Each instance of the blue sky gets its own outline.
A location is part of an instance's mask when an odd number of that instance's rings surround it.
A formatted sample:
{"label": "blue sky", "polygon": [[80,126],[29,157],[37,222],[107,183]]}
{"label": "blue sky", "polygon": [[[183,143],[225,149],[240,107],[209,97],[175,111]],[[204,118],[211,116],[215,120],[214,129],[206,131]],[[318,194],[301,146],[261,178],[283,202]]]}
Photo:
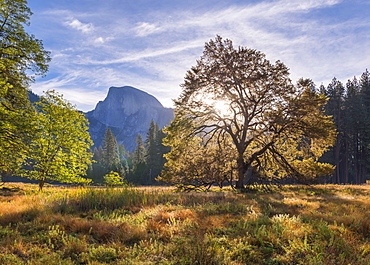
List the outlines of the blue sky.
{"label": "blue sky", "polygon": [[46,77],[37,79],[31,88],[37,94],[50,89],[54,89],[62,94],[79,109],[85,111],[93,109],[99,100],[103,100],[110,86],[133,86],[154,95],[165,107],[172,107],[172,100],[178,97],[181,92],[180,86],[187,70],[194,65],[202,54],[205,43],[219,35],[232,40],[235,46],[244,46],[262,51],[270,61],[282,60],[290,69],[291,78],[295,83],[300,77],[311,78],[317,86],[322,84],[327,85],[333,77],[345,82],[350,78],[361,75],[370,65],[370,0],[243,0],[113,0],[29,0],[28,4],[34,14],[31,19],[31,26],[26,30],[43,41],[45,49],[51,51],[52,59],[49,72]]}

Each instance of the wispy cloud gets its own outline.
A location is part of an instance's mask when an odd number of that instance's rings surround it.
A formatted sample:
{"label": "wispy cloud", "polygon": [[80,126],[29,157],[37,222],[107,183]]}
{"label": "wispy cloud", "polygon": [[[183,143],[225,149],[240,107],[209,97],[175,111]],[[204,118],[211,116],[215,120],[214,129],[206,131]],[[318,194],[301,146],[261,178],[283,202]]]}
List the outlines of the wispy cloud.
{"label": "wispy cloud", "polygon": [[104,60],[100,61],[96,60],[90,61],[85,61],[85,63],[90,64],[98,64],[103,65],[114,64],[118,64],[137,61],[154,57],[162,56],[174,53],[177,53],[185,51],[189,49],[202,47],[204,43],[198,40],[191,40],[193,41],[177,43],[173,43],[173,46],[164,48],[156,49],[151,49],[149,48],[146,50],[132,54],[124,54],[121,58],[109,60]]}
{"label": "wispy cloud", "polygon": [[161,31],[161,29],[153,24],[152,24],[145,22],[140,22],[136,28],[135,27],[136,35],[139,37],[144,37],[159,31]]}
{"label": "wispy cloud", "polygon": [[92,23],[83,23],[77,19],[75,18],[70,18],[65,22],[65,26],[66,25],[81,32],[86,33],[90,32],[94,30],[94,27]]}
{"label": "wispy cloud", "polygon": [[97,37],[94,39],[94,43],[97,44],[104,44],[113,40],[115,39],[112,37],[103,37],[99,36],[101,37]]}
{"label": "wispy cloud", "polygon": [[[260,50],[272,61],[280,59],[290,67],[293,80],[303,76],[311,78],[317,83],[330,79],[334,76],[340,77],[356,74],[364,69],[370,58],[367,48],[370,44],[367,32],[370,25],[370,20],[355,18],[342,20],[334,19],[335,9],[348,2],[337,0],[275,0],[269,1],[259,0],[253,4],[230,1],[230,5],[217,5],[211,0],[200,9],[189,5],[185,8],[175,8],[180,2],[174,1],[173,7],[167,6],[163,10],[140,9],[140,15],[124,9],[130,5],[122,2],[118,5],[115,0],[107,0],[107,5],[102,5],[100,1],[95,0],[98,7],[89,13],[83,13],[65,6],[56,11],[50,10],[44,13],[45,20],[49,18],[63,26],[58,31],[58,37],[63,35],[63,41],[52,47],[54,59],[49,70],[58,77],[45,81],[38,81],[33,87],[38,88],[55,87],[71,96],[78,105],[92,108],[95,104],[91,105],[84,95],[95,99],[98,91],[105,93],[109,86],[131,85],[143,89],[156,96],[165,105],[171,104],[171,98],[176,98],[180,93],[179,87],[186,72],[202,54],[204,43],[218,35],[232,39],[236,47],[240,45]],[[325,17],[319,14],[324,11]]]}

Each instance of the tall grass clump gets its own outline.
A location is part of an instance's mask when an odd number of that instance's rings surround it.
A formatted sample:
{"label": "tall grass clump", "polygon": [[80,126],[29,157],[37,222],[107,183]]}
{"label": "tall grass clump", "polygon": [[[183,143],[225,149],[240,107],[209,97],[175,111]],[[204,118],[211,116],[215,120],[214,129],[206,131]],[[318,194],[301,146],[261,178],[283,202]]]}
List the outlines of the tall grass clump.
{"label": "tall grass clump", "polygon": [[54,202],[56,211],[73,213],[74,212],[87,212],[91,210],[96,210],[100,211],[102,210],[111,211],[117,209],[150,206],[158,204],[171,202],[174,198],[175,200],[177,196],[170,192],[162,192],[148,191],[131,188],[87,188],[85,189],[80,189],[74,193],[68,194]]}

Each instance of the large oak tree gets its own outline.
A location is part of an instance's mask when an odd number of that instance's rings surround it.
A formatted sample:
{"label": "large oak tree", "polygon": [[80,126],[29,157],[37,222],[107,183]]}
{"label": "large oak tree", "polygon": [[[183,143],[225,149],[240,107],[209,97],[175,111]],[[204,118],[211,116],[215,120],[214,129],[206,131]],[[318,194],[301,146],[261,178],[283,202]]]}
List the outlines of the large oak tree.
{"label": "large oak tree", "polygon": [[168,135],[166,141],[168,145],[172,147],[166,169],[169,177],[179,166],[184,167],[184,160],[179,158],[186,156],[186,152],[194,149],[186,146],[188,137],[198,137],[202,140],[196,144],[206,147],[211,142],[217,142],[221,153],[225,142],[229,142],[232,146],[236,174],[236,188],[243,188],[245,184],[251,184],[251,174],[246,173],[252,170],[267,179],[286,178],[291,178],[301,181],[310,181],[318,176],[330,174],[333,168],[331,165],[318,162],[322,154],[335,142],[335,128],[331,119],[323,113],[322,108],[327,99],[314,91],[314,86],[311,80],[299,80],[298,85],[293,85],[289,77],[288,68],[280,61],[272,63],[266,59],[264,54],[258,51],[243,47],[234,48],[231,40],[225,40],[218,36],[213,40],[206,43],[203,55],[191,69],[186,74],[185,81],[182,85],[183,92],[175,102],[176,110],[175,119],[167,129]]}

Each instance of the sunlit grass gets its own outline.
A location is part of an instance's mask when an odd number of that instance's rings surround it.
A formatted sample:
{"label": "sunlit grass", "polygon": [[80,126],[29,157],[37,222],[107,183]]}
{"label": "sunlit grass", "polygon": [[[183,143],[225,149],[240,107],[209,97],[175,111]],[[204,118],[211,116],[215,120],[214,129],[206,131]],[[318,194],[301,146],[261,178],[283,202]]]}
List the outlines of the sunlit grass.
{"label": "sunlit grass", "polygon": [[172,188],[163,187],[141,188],[126,188],[62,187],[46,186],[43,193],[39,193],[36,185],[14,183],[6,185],[13,190],[4,192],[0,195],[0,263],[5,264],[216,264],[370,264],[370,201],[370,186],[348,186],[331,185],[309,186],[289,186],[277,187],[267,190],[257,188],[248,193],[215,190],[207,193],[178,193]]}

